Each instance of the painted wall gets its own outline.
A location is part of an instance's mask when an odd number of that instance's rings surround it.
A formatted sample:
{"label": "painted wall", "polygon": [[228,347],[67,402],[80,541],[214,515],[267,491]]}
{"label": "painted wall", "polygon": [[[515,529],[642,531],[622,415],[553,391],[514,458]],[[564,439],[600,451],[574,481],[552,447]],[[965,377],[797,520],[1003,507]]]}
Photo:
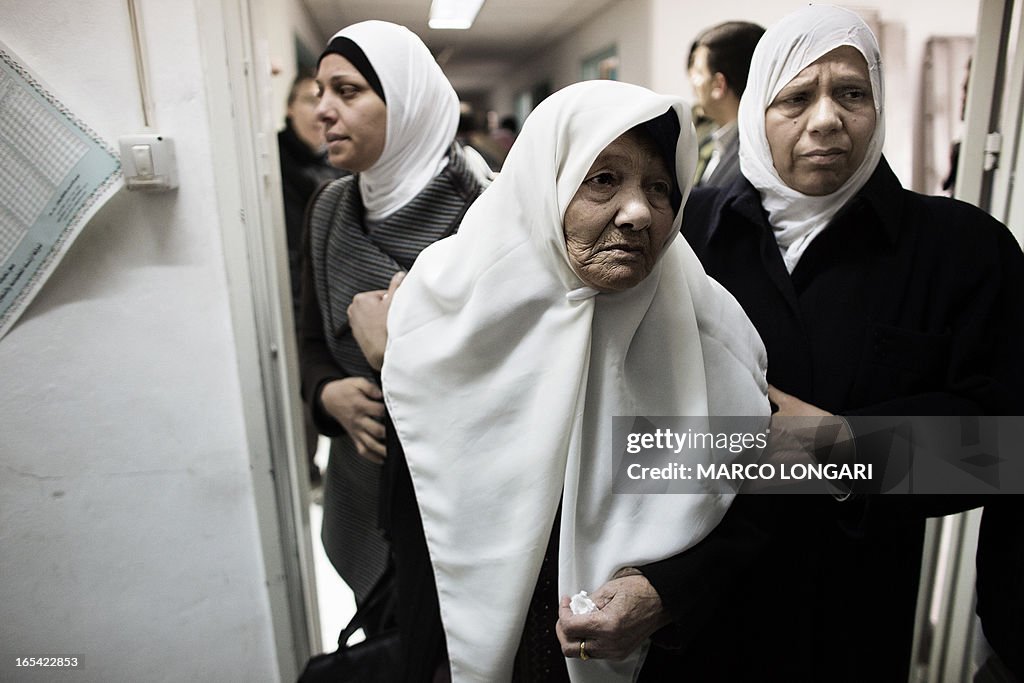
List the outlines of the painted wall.
{"label": "painted wall", "polygon": [[[84,666],[75,681],[273,681],[279,678],[254,491],[254,478],[244,422],[239,361],[232,327],[211,138],[225,133],[210,129],[195,5],[143,0],[142,9],[157,127],[175,141],[181,185],[175,193],[152,195],[120,192],[94,217],[23,318],[0,343],[0,651],[5,655],[78,654]],[[0,0],[0,38],[45,80],[70,109],[113,145],[119,135],[138,132],[143,126],[126,3],[121,0],[55,0],[45,3]],[[38,680],[12,672],[8,658],[0,664],[1,680]]]}

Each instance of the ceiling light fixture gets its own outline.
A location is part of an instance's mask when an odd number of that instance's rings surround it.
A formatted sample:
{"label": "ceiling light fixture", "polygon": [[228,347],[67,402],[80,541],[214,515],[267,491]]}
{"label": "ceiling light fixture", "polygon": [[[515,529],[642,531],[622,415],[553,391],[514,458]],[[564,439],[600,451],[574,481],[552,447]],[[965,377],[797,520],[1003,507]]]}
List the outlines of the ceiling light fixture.
{"label": "ceiling light fixture", "polygon": [[431,29],[456,29],[465,30],[471,27],[482,5],[485,0],[432,0],[428,24]]}

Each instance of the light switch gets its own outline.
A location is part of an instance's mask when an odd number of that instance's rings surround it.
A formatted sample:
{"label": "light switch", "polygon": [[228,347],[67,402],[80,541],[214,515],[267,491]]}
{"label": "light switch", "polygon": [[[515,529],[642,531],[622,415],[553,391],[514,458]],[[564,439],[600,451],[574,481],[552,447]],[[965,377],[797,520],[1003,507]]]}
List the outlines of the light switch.
{"label": "light switch", "polygon": [[150,177],[154,175],[152,153],[150,145],[133,145],[132,152],[135,163],[135,167],[137,175],[145,177]]}
{"label": "light switch", "polygon": [[164,191],[177,187],[176,166],[173,142],[167,137],[152,133],[124,136],[119,139],[121,162],[127,188],[133,190]]}

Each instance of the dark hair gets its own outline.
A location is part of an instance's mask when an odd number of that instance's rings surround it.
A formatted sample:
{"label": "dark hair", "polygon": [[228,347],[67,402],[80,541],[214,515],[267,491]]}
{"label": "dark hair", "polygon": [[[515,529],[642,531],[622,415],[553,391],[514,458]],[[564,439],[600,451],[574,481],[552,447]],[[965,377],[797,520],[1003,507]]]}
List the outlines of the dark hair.
{"label": "dark hair", "polygon": [[319,58],[318,63],[328,54],[337,54],[348,60],[359,72],[365,79],[370,87],[386,105],[386,100],[381,83],[374,69],[362,49],[353,41],[346,37],[338,36],[333,38]]}
{"label": "dark hair", "polygon": [[727,85],[739,99],[746,86],[751,59],[756,46],[766,29],[755,23],[739,21],[730,21],[709,28],[698,37],[691,49],[691,56],[696,47],[703,46],[708,49],[708,68],[711,74],[722,73],[726,80]]}
{"label": "dark hair", "polygon": [[511,130],[514,133],[518,132],[518,123],[516,117],[512,115],[506,115],[499,120],[499,128]]}
{"label": "dark hair", "polygon": [[472,112],[461,112],[459,116],[457,128],[457,134],[467,134],[479,131],[480,129],[477,118]]}

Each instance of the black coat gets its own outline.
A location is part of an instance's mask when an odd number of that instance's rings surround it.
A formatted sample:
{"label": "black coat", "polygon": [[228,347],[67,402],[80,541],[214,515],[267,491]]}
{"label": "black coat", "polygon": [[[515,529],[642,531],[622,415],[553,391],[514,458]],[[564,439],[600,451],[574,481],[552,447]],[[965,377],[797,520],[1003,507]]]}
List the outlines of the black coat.
{"label": "black coat", "polygon": [[[976,207],[946,198],[926,197],[904,190],[883,159],[864,188],[807,249],[791,276],[787,273],[757,192],[743,176],[724,189],[695,190],[686,204],[683,231],[708,273],[734,294],[760,333],[768,350],[768,381],[785,392],[834,413],[852,415],[1020,415],[1024,377],[1020,348],[1024,333],[1024,255],[1006,228]],[[980,501],[959,496],[862,496],[843,503],[826,496],[740,495],[720,527],[690,552],[643,569],[678,622],[674,630],[658,636],[683,647],[678,665],[694,681],[906,681],[912,641],[925,517],[975,507]]]}
{"label": "black coat", "polygon": [[710,187],[723,187],[729,185],[740,175],[739,148],[739,135],[735,134],[724,149],[718,163],[708,178],[701,181],[700,185]]}

